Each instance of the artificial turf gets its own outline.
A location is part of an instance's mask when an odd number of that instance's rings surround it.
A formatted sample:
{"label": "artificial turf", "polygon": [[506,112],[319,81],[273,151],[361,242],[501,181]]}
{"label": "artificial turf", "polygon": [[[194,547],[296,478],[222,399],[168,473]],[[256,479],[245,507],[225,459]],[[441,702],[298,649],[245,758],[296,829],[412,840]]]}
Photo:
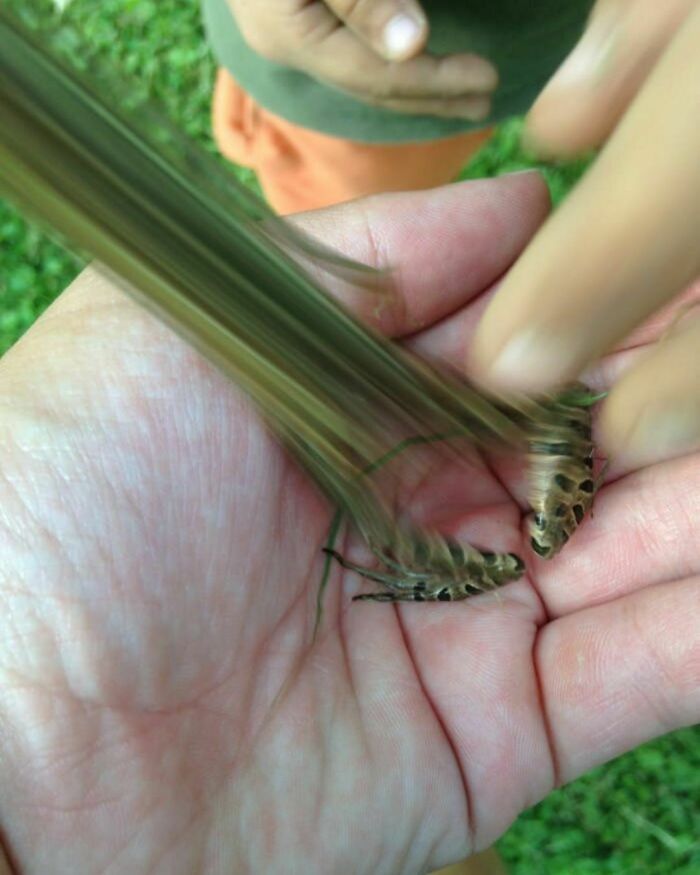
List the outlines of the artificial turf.
{"label": "artificial turf", "polygon": [[[519,818],[497,845],[515,875],[700,875],[700,731],[697,727],[673,733],[607,764],[550,796]],[[209,103],[215,66],[202,36],[197,0],[76,0],[62,13],[65,23],[64,48],[79,64],[88,65],[92,57],[101,58],[130,76],[165,109],[188,134],[214,152],[209,130]],[[82,263],[0,200],[0,354],[5,351],[78,273]],[[464,172],[465,177],[494,175],[534,165],[518,146],[519,121],[506,122]],[[585,168],[585,162],[544,169],[555,201],[559,201]],[[239,170],[240,178],[252,185],[256,184],[249,171]],[[26,0],[27,10],[38,5]]]}

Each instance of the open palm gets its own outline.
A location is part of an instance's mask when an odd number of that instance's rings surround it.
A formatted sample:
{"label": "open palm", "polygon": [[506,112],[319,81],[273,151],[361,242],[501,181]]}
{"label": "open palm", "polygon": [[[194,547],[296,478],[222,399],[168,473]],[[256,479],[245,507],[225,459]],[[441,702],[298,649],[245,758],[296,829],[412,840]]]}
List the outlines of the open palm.
{"label": "open palm", "polygon": [[[273,440],[246,399],[203,360],[94,271],[87,271],[2,361],[0,636],[2,830],[11,855],[22,873],[384,873],[422,873],[491,843],[519,813],[559,784],[661,732],[697,719],[700,705],[700,545],[694,529],[700,510],[700,457],[690,456],[620,477],[601,491],[595,516],[552,564],[533,560],[523,541],[521,509],[489,472],[478,472],[467,484],[435,483],[436,504],[463,513],[456,530],[480,545],[527,555],[530,575],[501,592],[457,604],[403,605],[352,604],[348,595],[366,584],[334,568],[320,636],[311,644],[315,595],[331,508]],[[434,354],[460,355],[466,326],[479,318],[486,291],[514,260],[547,211],[542,182],[530,175],[377,199],[305,217],[307,226],[354,257],[398,265],[403,316],[385,328]]]}

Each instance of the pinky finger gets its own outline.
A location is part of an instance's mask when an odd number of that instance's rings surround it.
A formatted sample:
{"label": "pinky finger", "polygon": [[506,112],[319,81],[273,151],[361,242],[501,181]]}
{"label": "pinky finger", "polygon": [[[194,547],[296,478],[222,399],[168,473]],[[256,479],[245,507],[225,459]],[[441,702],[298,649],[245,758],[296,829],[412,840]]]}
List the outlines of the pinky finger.
{"label": "pinky finger", "polygon": [[480,96],[442,99],[437,98],[389,97],[380,97],[364,93],[348,91],[353,97],[368,104],[403,113],[415,115],[427,115],[445,118],[461,118],[476,122],[481,122],[487,120],[491,112],[491,102],[489,98]]}
{"label": "pinky finger", "polygon": [[660,341],[638,364],[625,374],[613,388],[603,408],[600,425],[603,443],[611,456],[628,467],[636,468],[653,462],[687,453],[700,447],[700,317],[694,309],[668,337]]}
{"label": "pinky finger", "polygon": [[385,108],[406,113],[419,114],[426,114],[446,118],[462,118],[475,122],[481,122],[487,120],[491,112],[491,100],[481,97],[475,97],[456,100],[433,101],[389,100],[384,102]]}

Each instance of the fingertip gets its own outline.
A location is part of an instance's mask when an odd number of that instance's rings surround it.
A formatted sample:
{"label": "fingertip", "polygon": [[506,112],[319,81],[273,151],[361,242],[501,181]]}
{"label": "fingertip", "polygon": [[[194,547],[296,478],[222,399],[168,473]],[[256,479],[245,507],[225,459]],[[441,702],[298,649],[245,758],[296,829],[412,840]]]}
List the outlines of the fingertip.
{"label": "fingertip", "polygon": [[528,210],[537,212],[538,218],[537,227],[545,219],[551,208],[551,198],[549,188],[543,174],[538,167],[525,167],[521,169],[502,174],[496,177],[500,184],[506,186],[528,198]]}
{"label": "fingertip", "polygon": [[400,12],[392,16],[382,30],[381,43],[382,54],[389,60],[400,61],[412,58],[422,50],[427,40],[428,32],[427,20],[415,11],[410,13]]}
{"label": "fingertip", "polygon": [[611,123],[608,117],[600,115],[594,107],[588,107],[584,100],[577,101],[573,95],[550,96],[543,95],[534,105],[526,117],[521,140],[522,147],[525,152],[540,160],[551,160],[556,159],[569,160],[583,157],[602,144],[610,132]]}
{"label": "fingertip", "polygon": [[686,454],[700,448],[700,407],[692,403],[678,403],[677,399],[662,398],[651,400],[646,396],[640,399],[634,391],[629,391],[624,379],[621,385],[615,388],[603,406],[599,423],[600,443],[607,454],[626,469],[635,469]]}
{"label": "fingertip", "polygon": [[546,392],[575,375],[576,369],[572,364],[569,344],[556,336],[541,331],[536,328],[525,328],[504,339],[498,327],[493,328],[488,322],[488,313],[477,332],[471,349],[468,354],[467,367],[471,376],[484,387],[499,393],[520,393],[535,395]]}
{"label": "fingertip", "polygon": [[463,93],[490,95],[495,91],[499,83],[499,71],[487,58],[478,55],[466,53],[448,56],[440,60],[440,68],[443,78],[454,87],[459,87]]}
{"label": "fingertip", "polygon": [[543,159],[559,158],[566,159],[574,158],[600,145],[611,132],[621,109],[612,98],[616,97],[615,62],[619,55],[621,3],[599,4],[582,37],[551,78],[533,105],[526,118],[523,146]]}
{"label": "fingertip", "polygon": [[482,122],[488,119],[491,113],[491,101],[487,98],[475,98],[465,100],[461,106],[457,104],[456,114],[474,122]]}
{"label": "fingertip", "polygon": [[[602,409],[600,420],[601,442],[611,455],[625,467],[632,469],[690,453],[700,448],[700,374],[697,351],[700,340],[700,322],[695,318],[678,324],[677,330],[648,348],[614,385]],[[677,311],[677,319],[682,319],[684,307]]]}

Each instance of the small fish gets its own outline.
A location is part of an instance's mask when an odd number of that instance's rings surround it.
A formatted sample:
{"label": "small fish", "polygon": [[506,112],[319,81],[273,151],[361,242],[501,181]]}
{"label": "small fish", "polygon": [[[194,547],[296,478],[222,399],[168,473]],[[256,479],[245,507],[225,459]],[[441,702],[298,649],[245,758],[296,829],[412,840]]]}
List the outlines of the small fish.
{"label": "small fish", "polygon": [[[564,546],[590,510],[603,475],[593,478],[594,450],[590,407],[603,397],[594,395],[582,384],[575,384],[545,406],[552,416],[528,423],[529,502],[534,512],[528,526],[531,547],[538,556],[548,559],[554,557]],[[355,596],[353,600],[370,600],[384,602],[411,601],[456,601],[493,589],[520,578],[525,570],[525,564],[517,554],[484,551],[437,534],[427,536],[423,533],[415,538],[405,534],[392,549],[371,544],[370,548],[384,566],[384,570],[371,569],[349,562],[329,545],[323,550],[343,567],[382,585],[384,590]]]}
{"label": "small fish", "polygon": [[526,566],[516,554],[486,552],[437,534],[426,537],[424,533],[420,540],[405,536],[399,560],[396,552],[372,547],[373,551],[385,567],[385,571],[370,569],[349,562],[336,551],[326,548],[325,552],[332,556],[344,567],[381,584],[385,590],[356,596],[353,600],[369,600],[385,602],[410,601],[420,602],[433,601],[458,601],[479,593],[495,589],[522,576]]}
{"label": "small fish", "polygon": [[564,546],[590,510],[603,475],[593,478],[594,457],[591,406],[600,396],[593,396],[583,384],[577,384],[552,403],[550,410],[557,415],[554,422],[535,424],[528,442],[529,475],[530,485],[528,500],[534,513],[528,525],[531,549],[539,556],[548,559],[554,557]]}

